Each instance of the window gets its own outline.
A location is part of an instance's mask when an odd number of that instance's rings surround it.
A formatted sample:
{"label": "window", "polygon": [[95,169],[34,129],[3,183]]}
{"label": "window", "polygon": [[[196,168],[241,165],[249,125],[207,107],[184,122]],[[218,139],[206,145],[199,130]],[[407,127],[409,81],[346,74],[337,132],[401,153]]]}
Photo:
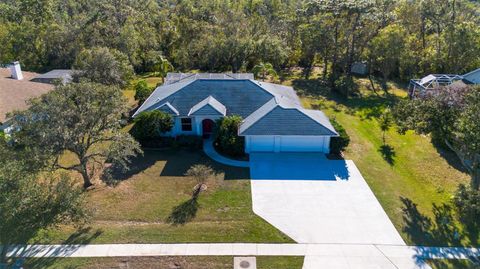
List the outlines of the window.
{"label": "window", "polygon": [[190,118],[181,118],[181,125],[182,131],[192,131],[192,119]]}

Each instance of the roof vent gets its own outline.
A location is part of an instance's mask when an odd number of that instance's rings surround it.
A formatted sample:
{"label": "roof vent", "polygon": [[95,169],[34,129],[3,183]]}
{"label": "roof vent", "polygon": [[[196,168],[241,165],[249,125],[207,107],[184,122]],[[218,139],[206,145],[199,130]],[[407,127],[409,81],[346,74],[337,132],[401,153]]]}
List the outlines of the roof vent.
{"label": "roof vent", "polygon": [[20,64],[18,61],[14,61],[16,62],[11,63],[10,67],[11,73],[11,77],[16,80],[22,80],[23,78],[23,76]]}
{"label": "roof vent", "polygon": [[254,257],[234,257],[234,269],[255,269],[257,268],[256,263],[256,258]]}

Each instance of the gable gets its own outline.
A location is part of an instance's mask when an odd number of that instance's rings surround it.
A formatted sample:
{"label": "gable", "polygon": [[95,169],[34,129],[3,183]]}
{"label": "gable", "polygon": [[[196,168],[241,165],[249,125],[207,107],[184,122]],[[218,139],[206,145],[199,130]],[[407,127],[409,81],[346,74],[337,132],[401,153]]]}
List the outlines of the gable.
{"label": "gable", "polygon": [[167,102],[158,107],[157,110],[159,110],[165,112],[169,114],[178,116],[179,114],[177,110],[168,102]]}
{"label": "gable", "polygon": [[206,98],[191,108],[188,114],[188,116],[195,115],[218,115],[225,116],[227,110],[225,106],[213,97],[211,95]]}
{"label": "gable", "polygon": [[235,114],[246,117],[274,97],[255,84],[248,80],[197,80],[164,99],[169,102],[178,109],[180,115],[188,115],[191,108],[201,101],[210,96],[211,96],[226,107],[228,114]]}
{"label": "gable", "polygon": [[203,115],[219,115],[224,116],[226,115],[222,113],[212,107],[212,106],[208,104],[204,106],[192,113],[189,113],[189,115],[196,115],[194,116]]}
{"label": "gable", "polygon": [[336,136],[336,133],[299,110],[299,108],[282,108],[281,106],[277,106],[258,119],[247,128],[241,128],[240,135],[307,135],[318,136],[323,135],[332,136]]}

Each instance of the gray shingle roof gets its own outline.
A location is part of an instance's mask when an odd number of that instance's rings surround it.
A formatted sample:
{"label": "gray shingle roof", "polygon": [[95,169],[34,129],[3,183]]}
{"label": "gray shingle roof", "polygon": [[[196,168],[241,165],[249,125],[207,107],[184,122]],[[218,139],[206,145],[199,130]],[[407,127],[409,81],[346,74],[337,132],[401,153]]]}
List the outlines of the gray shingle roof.
{"label": "gray shingle roof", "polygon": [[181,89],[185,86],[193,82],[194,81],[187,81],[185,82],[179,82],[174,84],[168,85],[163,85],[159,87],[158,86],[155,90],[136,111],[133,116],[134,117],[140,113],[147,110],[151,110],[154,105],[158,108],[166,102],[160,102],[163,100],[167,97],[171,95]]}
{"label": "gray shingle roof", "polygon": [[210,96],[217,100],[227,108],[227,115],[237,114],[245,118],[275,96],[259,86],[255,82],[248,80],[209,80],[197,79],[199,80],[184,82],[179,82],[158,87],[139,109],[134,115],[135,116],[142,111],[155,109],[161,104],[168,102],[178,110],[180,116],[187,116],[193,106]]}
{"label": "gray shingle roof", "polygon": [[168,102],[166,102],[158,107],[157,109],[167,113],[172,114],[178,116],[179,114],[179,112]]}
{"label": "gray shingle roof", "polygon": [[309,110],[305,109],[300,106],[294,106],[289,102],[285,102],[285,97],[283,100],[276,98],[269,102],[253,113],[243,121],[239,129],[239,135],[245,136],[246,135],[311,135],[316,136],[320,135],[337,136],[337,133],[323,112],[314,110]]}
{"label": "gray shingle roof", "polygon": [[337,136],[336,132],[326,116],[321,111],[309,110],[303,108],[298,97],[292,87],[245,79],[197,79],[176,82],[158,87],[133,116],[143,111],[157,109],[164,109],[175,110],[177,116],[203,115],[239,115],[245,118],[239,130],[240,135],[324,135]]}
{"label": "gray shingle roof", "polygon": [[192,107],[188,114],[188,116],[195,115],[220,115],[225,116],[227,111],[226,107],[213,97],[211,96],[208,97]]}

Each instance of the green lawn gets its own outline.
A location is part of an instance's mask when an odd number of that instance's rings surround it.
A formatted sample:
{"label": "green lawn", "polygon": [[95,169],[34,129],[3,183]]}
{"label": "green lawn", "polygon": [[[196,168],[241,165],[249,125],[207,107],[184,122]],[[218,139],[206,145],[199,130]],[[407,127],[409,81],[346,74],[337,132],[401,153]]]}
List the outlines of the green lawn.
{"label": "green lawn", "polygon": [[[198,269],[229,269],[233,267],[233,257],[227,256],[189,256],[185,257],[179,256],[173,257],[126,257],[104,258],[74,258],[52,259],[30,259],[24,269],[44,268],[46,269],[75,268],[81,269],[86,268],[105,269],[128,268],[132,269],[167,268]],[[257,269],[301,269],[303,265],[303,257],[294,256],[290,257],[261,256],[257,258]]]}
{"label": "green lawn", "polygon": [[[194,182],[183,175],[191,164],[209,162],[208,158],[199,153],[172,150],[163,152],[146,152],[145,157],[136,160],[137,167],[116,187],[101,187],[89,193],[89,203],[96,211],[88,232],[71,235],[75,231],[73,227],[67,227],[46,233],[53,237],[52,242],[85,240],[97,243],[130,242],[292,242],[287,237],[252,213],[248,170],[215,165],[219,177],[209,184],[209,189],[200,198],[194,220],[183,225],[174,225],[166,222],[174,207],[182,205],[190,210],[188,202]],[[433,204],[441,205],[450,201],[453,192],[459,183],[467,183],[470,177],[461,170],[461,165],[452,153],[432,145],[429,137],[409,133],[400,136],[394,128],[388,132],[386,138],[387,147],[383,147],[382,136],[376,119],[385,107],[406,96],[406,92],[398,85],[390,82],[390,94],[386,95],[379,91],[377,95],[368,90],[369,82],[365,79],[357,79],[360,96],[347,99],[331,93],[326,86],[315,79],[303,80],[296,78],[286,80],[282,83],[295,87],[305,106],[325,111],[328,116],[337,119],[346,129],[351,138],[351,143],[345,154],[345,158],[354,160],[390,218],[407,243],[425,245],[472,245],[466,237],[457,242],[448,237],[424,230],[417,225],[426,219],[435,225]],[[417,207],[410,207],[407,214],[401,210],[404,206],[401,197],[411,200]],[[405,222],[406,217],[415,219],[409,224]],[[133,96],[133,92],[126,92],[127,96]]]}
{"label": "green lawn", "polygon": [[[357,80],[362,97],[354,97],[347,100],[332,93],[324,86],[316,80],[298,80],[286,81],[285,84],[292,84],[300,95],[305,106],[323,110],[329,117],[334,118],[343,125],[351,138],[351,142],[345,154],[345,158],[354,160],[356,164],[397,229],[408,243],[415,244],[428,244],[433,241],[437,244],[445,245],[455,244],[446,239],[429,240],[423,231],[410,225],[407,231],[404,219],[401,197],[407,198],[417,204],[419,212],[410,209],[410,216],[419,217],[423,214],[427,217],[433,217],[432,205],[445,203],[450,200],[453,192],[459,183],[468,183],[469,175],[454,167],[462,167],[452,153],[433,146],[429,137],[422,136],[411,133],[400,135],[393,129],[388,132],[386,138],[386,143],[389,147],[382,151],[382,135],[376,119],[385,107],[406,96],[406,92],[394,84],[389,85],[392,87],[388,96],[382,93],[376,94],[367,90],[368,80],[364,79]],[[469,244],[468,240],[464,239],[463,243]]]}
{"label": "green lawn", "polygon": [[[249,173],[248,169],[227,167],[213,163],[201,152],[171,149],[166,151],[146,151],[144,156],[136,159],[131,171],[115,177],[122,180],[116,187],[109,187],[101,184],[95,189],[88,192],[88,206],[95,211],[92,221],[79,233],[75,227],[67,226],[44,233],[38,239],[43,242],[58,242],[127,243],[208,242],[294,242],[252,212]],[[201,194],[197,204],[190,200],[192,191],[196,183],[193,179],[183,176],[191,165],[201,163],[210,164],[218,175],[207,183],[208,189]],[[191,217],[192,221],[183,221]]]}
{"label": "green lawn", "polygon": [[474,264],[472,261],[468,260],[440,260],[436,259],[434,260],[428,260],[427,262],[432,268],[433,269],[480,269],[480,264]]}

